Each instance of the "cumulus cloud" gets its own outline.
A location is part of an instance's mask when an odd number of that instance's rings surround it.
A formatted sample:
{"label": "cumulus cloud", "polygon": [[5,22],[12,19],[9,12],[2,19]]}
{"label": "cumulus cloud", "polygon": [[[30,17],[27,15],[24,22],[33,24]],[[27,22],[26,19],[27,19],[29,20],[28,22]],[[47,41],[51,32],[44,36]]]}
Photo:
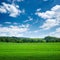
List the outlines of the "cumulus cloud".
{"label": "cumulus cloud", "polygon": [[7,12],[5,8],[2,6],[0,6],[0,13],[6,13]]}
{"label": "cumulus cloud", "polygon": [[1,27],[0,25],[0,36],[12,36],[19,37],[23,35],[23,33],[28,31],[29,29],[29,25],[24,25],[22,28],[22,25],[17,26],[11,25],[7,27]]}
{"label": "cumulus cloud", "polygon": [[59,37],[60,39],[60,28],[57,28],[56,31],[50,33],[50,37],[51,36]]}
{"label": "cumulus cloud", "polygon": [[40,13],[42,12],[39,12],[35,13],[40,17],[45,19],[49,18],[53,18],[51,17],[56,13],[53,11],[48,11],[44,12]]}
{"label": "cumulus cloud", "polygon": [[8,4],[4,2],[3,2],[1,6],[0,4],[0,13],[6,13],[10,16],[12,17],[16,17],[20,15],[23,11],[20,10],[18,5],[12,4]]}
{"label": "cumulus cloud", "polygon": [[55,5],[57,6],[52,7],[50,11],[42,12],[36,12],[35,14],[44,19],[46,19],[45,23],[43,23],[43,25],[39,27],[45,29],[49,29],[53,27],[58,26],[60,25],[60,5]]}
{"label": "cumulus cloud", "polygon": [[58,25],[58,22],[57,24],[55,19],[49,19],[45,21],[45,23],[41,26],[39,27],[42,28],[45,30],[46,30]]}

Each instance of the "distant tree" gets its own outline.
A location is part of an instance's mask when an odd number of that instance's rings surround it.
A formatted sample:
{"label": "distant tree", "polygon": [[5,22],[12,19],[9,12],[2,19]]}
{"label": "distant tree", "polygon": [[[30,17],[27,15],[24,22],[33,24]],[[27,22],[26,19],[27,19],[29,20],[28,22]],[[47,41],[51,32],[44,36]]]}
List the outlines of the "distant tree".
{"label": "distant tree", "polygon": [[9,42],[22,43],[37,43],[41,42],[39,43],[44,42],[60,42],[60,38],[53,37],[49,36],[48,36],[44,38],[25,38],[21,37],[23,38],[15,37],[0,37],[0,42]]}
{"label": "distant tree", "polygon": [[47,42],[60,42],[60,38],[52,37],[50,36],[48,36],[44,38],[46,41]]}

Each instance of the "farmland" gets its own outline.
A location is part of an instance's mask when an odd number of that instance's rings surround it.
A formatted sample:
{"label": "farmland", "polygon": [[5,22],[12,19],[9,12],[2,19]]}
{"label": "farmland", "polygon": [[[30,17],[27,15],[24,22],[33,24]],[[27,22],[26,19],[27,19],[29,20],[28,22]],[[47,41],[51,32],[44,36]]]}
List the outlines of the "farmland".
{"label": "farmland", "polygon": [[8,43],[4,42],[0,42],[0,60],[60,60],[60,43],[58,42],[56,42],[52,43],[54,42],[48,43],[9,43],[11,42]]}

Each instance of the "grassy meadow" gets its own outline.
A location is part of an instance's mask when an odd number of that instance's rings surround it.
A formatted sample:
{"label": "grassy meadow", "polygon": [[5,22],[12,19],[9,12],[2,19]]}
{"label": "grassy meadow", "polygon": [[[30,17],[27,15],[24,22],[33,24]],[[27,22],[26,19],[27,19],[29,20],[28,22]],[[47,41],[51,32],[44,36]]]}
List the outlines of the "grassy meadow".
{"label": "grassy meadow", "polygon": [[0,60],[60,60],[60,43],[12,43],[0,42]]}

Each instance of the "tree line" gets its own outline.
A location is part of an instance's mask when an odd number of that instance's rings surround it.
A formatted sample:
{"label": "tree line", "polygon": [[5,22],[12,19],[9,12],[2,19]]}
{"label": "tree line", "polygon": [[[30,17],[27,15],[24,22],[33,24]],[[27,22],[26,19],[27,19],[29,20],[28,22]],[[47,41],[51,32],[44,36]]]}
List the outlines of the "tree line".
{"label": "tree line", "polygon": [[36,42],[34,43],[45,42],[60,42],[60,38],[48,36],[44,38],[30,38],[18,37],[0,37],[0,42],[9,42],[22,43],[32,43]]}

